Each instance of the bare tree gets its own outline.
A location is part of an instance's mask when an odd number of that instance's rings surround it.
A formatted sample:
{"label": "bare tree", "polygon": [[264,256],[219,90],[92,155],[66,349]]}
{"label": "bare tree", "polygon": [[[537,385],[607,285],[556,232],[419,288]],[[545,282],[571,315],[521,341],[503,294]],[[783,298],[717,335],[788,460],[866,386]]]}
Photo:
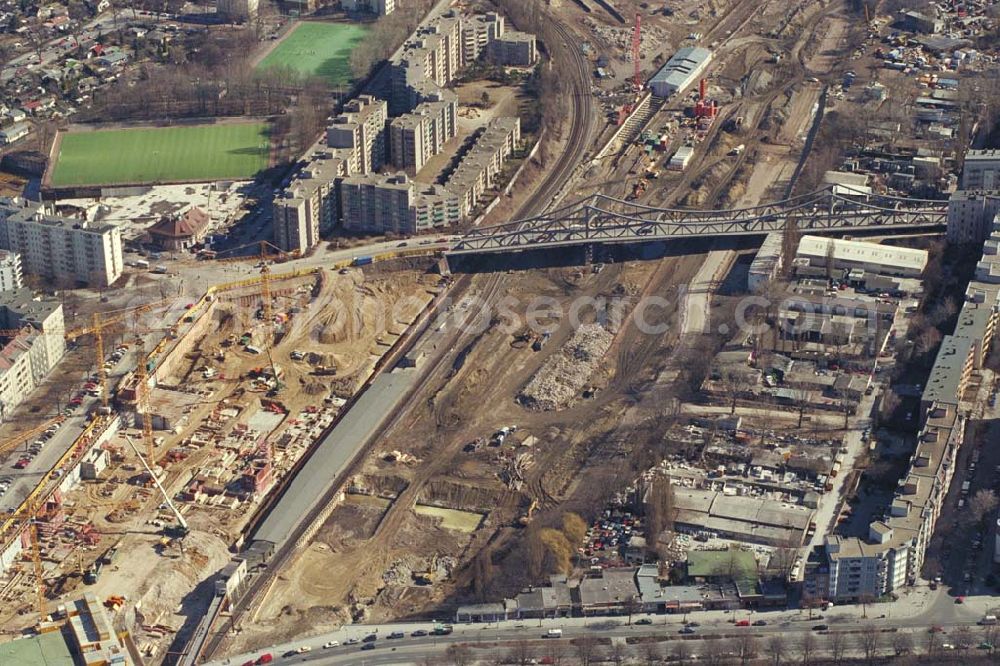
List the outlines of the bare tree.
{"label": "bare tree", "polygon": [[467,645],[461,644],[453,644],[446,649],[446,658],[451,666],[471,666],[475,661],[471,650]]}
{"label": "bare tree", "polygon": [[940,650],[941,641],[940,640],[939,633],[932,628],[926,635],[926,638],[924,648],[925,654],[930,657],[936,656]]}
{"label": "bare tree", "polygon": [[720,390],[729,402],[731,415],[735,414],[736,409],[739,399],[753,386],[753,382],[749,379],[745,373],[737,372],[728,372],[723,375],[719,381]]}
{"label": "bare tree", "polygon": [[672,529],[674,513],[674,498],[672,486],[668,477],[658,476],[650,483],[646,500],[644,504],[645,518],[645,528],[647,547],[655,549],[659,536],[664,530]]}
{"label": "bare tree", "polygon": [[912,652],[913,646],[912,637],[910,633],[898,631],[893,635],[892,646],[896,656],[901,656],[909,654]]}
{"label": "bare tree", "polygon": [[798,650],[801,660],[802,666],[810,666],[813,662],[813,660],[816,655],[816,640],[813,634],[810,632],[804,635],[799,643]]}
{"label": "bare tree", "polygon": [[663,654],[660,645],[655,640],[651,640],[642,644],[641,650],[643,661],[647,666],[653,666],[659,663],[663,660]]}
{"label": "bare tree", "polygon": [[973,640],[972,632],[968,626],[960,626],[952,634],[952,639],[956,649],[961,650],[967,650],[972,646]]}
{"label": "bare tree", "polygon": [[545,649],[546,655],[545,655],[553,666],[559,666],[565,662],[568,663],[568,651],[567,646],[560,642],[552,642],[547,644]]}
{"label": "bare tree", "polygon": [[673,642],[670,649],[671,659],[679,664],[683,666],[689,662],[691,655],[691,649],[689,644],[683,640],[678,640]]}
{"label": "bare tree", "polygon": [[721,666],[724,662],[726,658],[726,651],[724,643],[716,636],[705,636],[702,647],[703,653],[701,657],[708,666]]}
{"label": "bare tree", "polygon": [[751,634],[744,634],[737,639],[736,647],[736,651],[742,665],[745,666],[756,659],[758,655],[758,650],[757,639]]}
{"label": "bare tree", "polygon": [[766,651],[769,661],[775,666],[780,666],[784,659],[786,652],[786,645],[782,634],[775,634],[768,639],[766,645]]}
{"label": "bare tree", "polygon": [[612,645],[609,652],[610,660],[617,666],[622,666],[628,658],[628,651],[626,646],[624,643],[616,641]]}
{"label": "bare tree", "polygon": [[846,646],[843,633],[839,632],[834,632],[829,634],[827,638],[830,657],[834,664],[838,664],[842,663],[846,649]]}
{"label": "bare tree", "polygon": [[873,663],[878,654],[880,639],[880,631],[878,627],[872,624],[866,624],[858,636],[858,649],[863,652],[865,658],[868,663]]}
{"label": "bare tree", "polygon": [[536,652],[530,642],[522,639],[515,642],[508,653],[508,663],[518,664],[518,666],[528,666],[536,661]]}
{"label": "bare tree", "polygon": [[983,526],[996,510],[998,505],[998,498],[995,491],[988,489],[981,489],[976,492],[969,501],[969,515],[973,522]]}
{"label": "bare tree", "polygon": [[590,635],[586,635],[574,640],[574,644],[576,651],[576,655],[581,666],[590,666],[594,661],[597,654],[599,645],[597,639]]}

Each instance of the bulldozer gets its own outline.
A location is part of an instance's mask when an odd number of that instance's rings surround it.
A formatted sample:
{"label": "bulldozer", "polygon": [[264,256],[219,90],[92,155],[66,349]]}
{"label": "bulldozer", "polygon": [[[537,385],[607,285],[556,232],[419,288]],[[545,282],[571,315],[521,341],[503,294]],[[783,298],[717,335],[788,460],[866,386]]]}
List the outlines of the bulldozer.
{"label": "bulldozer", "polygon": [[437,557],[436,554],[431,558],[428,568],[424,571],[414,571],[412,574],[414,580],[417,585],[427,586],[433,584],[436,578],[436,563]]}

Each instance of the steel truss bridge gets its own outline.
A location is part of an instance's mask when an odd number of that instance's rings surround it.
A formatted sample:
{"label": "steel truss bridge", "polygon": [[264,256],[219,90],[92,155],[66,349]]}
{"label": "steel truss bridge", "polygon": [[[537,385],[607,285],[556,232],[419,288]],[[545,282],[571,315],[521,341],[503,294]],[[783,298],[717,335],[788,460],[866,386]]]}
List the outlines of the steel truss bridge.
{"label": "steel truss bridge", "polygon": [[884,195],[854,193],[844,194],[845,187],[831,187],[780,201],[748,208],[724,210],[698,210],[649,207],[598,194],[534,217],[471,230],[446,253],[450,256],[472,255],[612,243],[625,243],[688,238],[750,235],[762,235],[792,227],[801,232],[821,234],[855,230],[891,233],[898,231],[945,227],[947,220],[948,201],[903,198]]}

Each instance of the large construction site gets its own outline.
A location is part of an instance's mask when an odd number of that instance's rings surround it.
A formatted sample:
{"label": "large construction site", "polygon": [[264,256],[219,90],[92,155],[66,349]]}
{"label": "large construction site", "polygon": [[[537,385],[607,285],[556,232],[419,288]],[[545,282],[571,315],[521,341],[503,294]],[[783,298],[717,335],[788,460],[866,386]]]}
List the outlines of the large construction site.
{"label": "large construction site", "polygon": [[[598,248],[588,262],[568,252],[481,260],[457,278],[428,251],[295,271],[295,261],[263,267],[266,275],[214,290],[158,328],[168,332],[154,351],[137,350],[138,367],[120,382],[113,410],[95,412],[92,437],[70,451],[92,471],[43,498],[31,498],[1,536],[11,538],[29,515],[0,583],[0,626],[23,628],[38,612],[84,585],[112,608],[141,653],[156,663],[187,642],[217,595],[215,576],[256,545],[259,587],[211,629],[207,657],[234,654],[355,623],[451,616],[461,604],[508,597],[538,582],[539,533],[574,511],[590,523],[613,498],[685,445],[674,435],[681,416],[742,416],[744,429],[761,431],[798,424],[798,435],[817,438],[831,460],[840,448],[847,419],[821,412],[804,428],[802,411],[696,403],[712,359],[730,340],[733,302],[746,292],[744,271],[756,249],[747,242],[719,239]],[[592,67],[591,96],[575,97],[565,89],[566,104],[603,110],[584,134],[587,157],[552,199],[561,202],[598,192],[638,204],[710,209],[751,206],[789,196],[811,174],[808,160],[823,111],[835,103],[841,114],[864,112],[864,101],[835,98],[831,85],[868,32],[842,2],[710,2],[653,12],[637,2],[579,0],[552,8]],[[407,372],[388,413],[372,414],[362,432],[365,445],[338,468],[316,470],[315,451],[331,442],[349,410],[381,408],[362,402],[376,376],[399,377]],[[654,96],[641,85],[679,49],[698,44],[711,53],[711,65],[668,99]],[[305,469],[331,489],[314,488],[307,521],[282,544],[262,536]],[[545,169],[532,160],[510,195],[486,219],[540,211],[532,184]],[[544,153],[554,155],[574,139],[567,122],[552,128]],[[798,546],[815,537],[816,523],[804,518]],[[649,311],[635,308],[651,295],[663,302]],[[277,549],[270,571],[259,573]]]}

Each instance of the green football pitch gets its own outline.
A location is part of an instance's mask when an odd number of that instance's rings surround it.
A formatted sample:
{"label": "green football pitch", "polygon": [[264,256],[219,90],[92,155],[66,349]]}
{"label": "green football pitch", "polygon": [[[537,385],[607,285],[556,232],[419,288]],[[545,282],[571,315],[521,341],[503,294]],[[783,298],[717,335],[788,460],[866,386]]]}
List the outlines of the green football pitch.
{"label": "green football pitch", "polygon": [[260,69],[279,66],[288,67],[302,74],[321,77],[334,86],[343,86],[353,79],[349,62],[350,55],[353,49],[369,32],[367,25],[306,21],[300,23],[263,58],[258,65]]}
{"label": "green football pitch", "polygon": [[68,132],[61,135],[58,152],[50,178],[51,186],[98,185],[231,179],[249,179],[269,165],[268,122],[224,122],[219,124],[181,126],[161,128],[131,128]]}

